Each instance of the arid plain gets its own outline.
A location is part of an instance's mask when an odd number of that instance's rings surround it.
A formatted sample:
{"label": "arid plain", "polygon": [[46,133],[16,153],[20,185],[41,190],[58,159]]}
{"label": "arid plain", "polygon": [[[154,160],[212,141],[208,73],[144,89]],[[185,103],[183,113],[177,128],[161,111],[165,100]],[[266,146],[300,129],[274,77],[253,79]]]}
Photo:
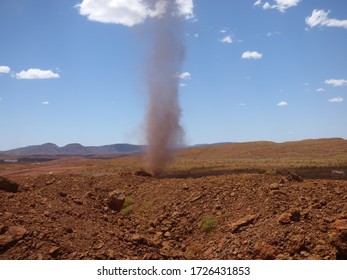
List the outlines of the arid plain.
{"label": "arid plain", "polygon": [[[177,151],[171,163],[160,177],[153,177],[146,173],[143,156],[125,156],[117,158],[92,158],[64,156],[46,162],[0,163],[0,259],[347,259],[347,140],[333,138],[280,143],[263,142],[238,143],[187,148]],[[119,204],[112,204],[113,199]]]}

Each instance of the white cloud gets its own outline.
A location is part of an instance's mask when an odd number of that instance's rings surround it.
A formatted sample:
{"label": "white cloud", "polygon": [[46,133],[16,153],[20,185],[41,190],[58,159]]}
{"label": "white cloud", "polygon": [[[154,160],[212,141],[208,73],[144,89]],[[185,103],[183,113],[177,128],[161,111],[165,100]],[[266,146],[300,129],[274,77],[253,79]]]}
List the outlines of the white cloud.
{"label": "white cloud", "polygon": [[283,12],[287,9],[291,7],[297,6],[299,4],[300,0],[275,0],[276,4],[277,5],[275,5],[278,10],[282,12]]}
{"label": "white cloud", "polygon": [[315,92],[322,92],[326,90],[323,88],[319,88],[315,90],[317,91]]}
{"label": "white cloud", "polygon": [[58,78],[60,77],[59,74],[55,73],[50,70],[44,70],[33,68],[32,68],[25,71],[24,70],[18,73],[16,73],[15,78],[18,79],[43,79]]}
{"label": "white cloud", "polygon": [[225,33],[229,30],[228,29],[224,27],[220,29],[219,32],[221,33]]}
{"label": "white cloud", "polygon": [[180,83],[179,85],[182,87],[186,87],[188,85],[185,83]]}
{"label": "white cloud", "polygon": [[329,102],[334,103],[340,103],[344,101],[344,99],[342,97],[338,96],[336,97],[335,97],[331,99],[328,100]]}
{"label": "white cloud", "polygon": [[49,103],[49,101],[44,101],[40,103],[43,105],[48,105]]}
{"label": "white cloud", "polygon": [[288,106],[288,103],[284,101],[282,101],[278,103],[277,106],[284,107],[284,106]]}
{"label": "white cloud", "polygon": [[320,10],[314,9],[311,15],[305,19],[306,24],[310,26],[311,28],[314,27],[318,26],[337,27],[347,28],[347,20],[340,20],[328,17],[329,11],[327,12],[323,11],[325,10]]}
{"label": "white cloud", "polygon": [[193,0],[176,0],[177,10],[178,8],[178,14],[183,17],[187,19],[191,19],[194,18],[194,12],[193,14],[194,6]]}
{"label": "white cloud", "polygon": [[185,80],[190,80],[191,78],[191,73],[187,72],[183,72],[177,76],[180,77],[178,78]]}
{"label": "white cloud", "polygon": [[268,32],[266,36],[269,37],[275,35],[280,35],[280,32],[274,31],[276,32]]}
{"label": "white cloud", "polygon": [[256,51],[247,51],[243,53],[241,57],[243,59],[261,59],[262,57],[262,53],[260,53]]}
{"label": "white cloud", "polygon": [[341,79],[328,79],[330,80],[325,80],[325,84],[331,85],[336,87],[339,86],[346,86],[347,84],[347,80]]}
{"label": "white cloud", "polygon": [[239,103],[238,106],[246,106],[246,104],[244,103]]}
{"label": "white cloud", "polygon": [[232,39],[233,38],[229,35],[226,36],[218,41],[221,41],[219,42],[230,44],[233,42]]}
{"label": "white cloud", "polygon": [[257,0],[254,4],[254,6],[259,6],[263,3],[262,2],[261,0]]}
{"label": "white cloud", "polygon": [[[152,1],[134,0],[83,0],[81,3],[76,5],[81,15],[86,16],[89,20],[98,22],[107,23],[120,24],[131,27],[132,26],[143,23],[147,18],[158,17],[165,13],[167,6],[167,2],[163,0],[158,0],[154,6],[147,3]],[[193,0],[176,0],[177,12],[178,15],[187,19],[194,18],[193,9],[194,7]]]}
{"label": "white cloud", "polygon": [[0,66],[0,74],[6,74],[10,72],[11,70],[9,66]]}
{"label": "white cloud", "polygon": [[[293,7],[298,5],[301,0],[274,0],[275,3],[272,5],[268,2],[264,3],[263,8],[264,9],[276,9],[280,11],[281,12],[285,12],[286,9]],[[263,3],[260,1],[256,1],[256,3],[254,3],[254,5],[259,6]]]}
{"label": "white cloud", "polygon": [[0,101],[2,101],[2,97],[0,97]]}

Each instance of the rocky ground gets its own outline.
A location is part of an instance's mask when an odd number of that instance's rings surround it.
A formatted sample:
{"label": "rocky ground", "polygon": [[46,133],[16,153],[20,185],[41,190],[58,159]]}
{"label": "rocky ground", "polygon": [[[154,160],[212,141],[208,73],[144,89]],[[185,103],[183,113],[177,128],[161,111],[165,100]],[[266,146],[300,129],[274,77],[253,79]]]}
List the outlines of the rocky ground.
{"label": "rocky ground", "polygon": [[347,181],[339,180],[302,180],[294,175],[287,176],[252,174],[205,176],[198,178],[159,178],[147,177],[145,173],[120,173],[114,174],[54,174],[14,175],[0,178],[0,259],[347,259]]}

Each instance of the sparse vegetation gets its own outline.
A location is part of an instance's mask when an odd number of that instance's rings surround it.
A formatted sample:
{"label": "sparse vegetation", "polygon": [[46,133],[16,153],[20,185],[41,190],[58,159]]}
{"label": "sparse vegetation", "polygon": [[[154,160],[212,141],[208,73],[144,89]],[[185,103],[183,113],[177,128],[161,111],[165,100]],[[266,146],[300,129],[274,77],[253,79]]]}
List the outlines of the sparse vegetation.
{"label": "sparse vegetation", "polygon": [[143,210],[147,210],[152,208],[155,204],[156,200],[155,199],[151,199],[151,200],[144,201],[142,208]]}
{"label": "sparse vegetation", "polygon": [[132,213],[133,211],[133,206],[131,205],[129,206],[128,206],[122,209],[121,212],[123,215],[128,215]]}
{"label": "sparse vegetation", "polygon": [[121,211],[122,214],[124,215],[128,215],[132,213],[133,211],[133,206],[134,200],[130,197],[126,197],[125,200],[123,207]]}
{"label": "sparse vegetation", "polygon": [[134,202],[133,198],[129,197],[126,197],[125,199],[124,206],[122,207],[127,207],[132,205]]}
{"label": "sparse vegetation", "polygon": [[277,175],[278,173],[278,171],[274,169],[267,169],[265,172],[266,175]]}
{"label": "sparse vegetation", "polygon": [[201,228],[204,232],[209,232],[213,230],[217,224],[217,220],[214,217],[210,216],[205,216],[202,221]]}

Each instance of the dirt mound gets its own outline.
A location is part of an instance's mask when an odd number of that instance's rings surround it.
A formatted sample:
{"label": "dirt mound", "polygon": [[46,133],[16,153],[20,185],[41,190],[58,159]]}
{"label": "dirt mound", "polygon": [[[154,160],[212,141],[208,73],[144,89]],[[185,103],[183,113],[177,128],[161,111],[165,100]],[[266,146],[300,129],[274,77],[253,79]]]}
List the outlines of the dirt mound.
{"label": "dirt mound", "polygon": [[[300,182],[277,175],[248,174],[212,176],[197,178],[159,178],[139,176],[129,173],[95,175],[89,174],[53,174],[26,176],[14,175],[10,178],[20,185],[20,190],[15,193],[0,191],[0,223],[1,259],[346,259],[347,181],[325,180],[305,180]],[[115,191],[124,195],[123,205],[119,212],[109,207],[110,194]]]}

